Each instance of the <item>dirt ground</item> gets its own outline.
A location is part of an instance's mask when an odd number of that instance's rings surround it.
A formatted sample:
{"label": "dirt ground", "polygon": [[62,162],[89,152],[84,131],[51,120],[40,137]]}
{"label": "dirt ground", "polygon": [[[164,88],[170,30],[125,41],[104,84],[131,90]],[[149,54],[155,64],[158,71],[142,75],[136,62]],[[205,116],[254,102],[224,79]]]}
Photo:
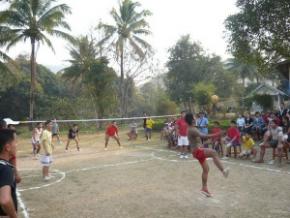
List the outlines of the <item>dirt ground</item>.
{"label": "dirt ground", "polygon": [[290,218],[290,164],[284,163],[280,169],[277,165],[255,164],[245,160],[235,160],[223,161],[224,165],[230,167],[230,175],[226,180],[210,160],[209,190],[214,194],[212,198],[203,197],[199,192],[201,185],[201,169],[198,162],[192,159],[179,159],[175,151],[168,150],[164,142],[160,141],[159,136],[155,133],[155,138],[149,143],[142,138],[135,142],[127,142],[124,134],[121,136],[124,148],[120,150],[114,141],[110,141],[108,152],[103,150],[103,145],[104,136],[99,134],[81,135],[81,151],[77,152],[75,147],[72,143],[69,152],[64,153],[64,145],[56,145],[53,165],[52,169],[54,178],[48,182],[44,182],[41,177],[41,166],[38,160],[34,160],[31,156],[31,147],[29,139],[19,139],[18,164],[23,180],[19,187],[21,203],[23,208],[19,207],[20,217],[43,218],[155,218],[253,218]]}

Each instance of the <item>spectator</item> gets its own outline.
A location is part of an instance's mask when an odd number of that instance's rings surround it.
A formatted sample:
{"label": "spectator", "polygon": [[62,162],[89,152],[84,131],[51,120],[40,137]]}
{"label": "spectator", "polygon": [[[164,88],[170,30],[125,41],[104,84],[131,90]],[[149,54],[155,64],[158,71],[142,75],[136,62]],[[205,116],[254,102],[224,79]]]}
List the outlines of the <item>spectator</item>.
{"label": "spectator", "polygon": [[1,129],[0,132],[0,189],[0,217],[4,217],[17,218],[17,207],[16,186],[16,182],[14,174],[14,166],[11,164],[9,162],[11,156],[15,155],[16,151],[17,142],[16,141],[16,134],[14,130],[8,129]]}

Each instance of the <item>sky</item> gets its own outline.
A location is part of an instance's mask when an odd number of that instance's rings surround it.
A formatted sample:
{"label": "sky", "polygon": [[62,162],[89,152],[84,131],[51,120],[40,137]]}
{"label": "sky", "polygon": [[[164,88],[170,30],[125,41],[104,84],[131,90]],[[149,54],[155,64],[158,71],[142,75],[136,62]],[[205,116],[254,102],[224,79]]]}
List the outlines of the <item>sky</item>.
{"label": "sky", "polygon": [[[190,34],[193,41],[199,41],[204,48],[210,53],[215,53],[225,59],[231,56],[226,51],[227,44],[224,35],[224,21],[226,17],[238,11],[235,5],[235,0],[138,0],[142,4],[142,8],[150,10],[153,14],[148,20],[151,30],[153,34],[148,40],[154,48],[156,59],[161,67],[164,67],[168,57],[168,49],[173,46],[182,35]],[[111,23],[112,19],[109,13],[113,7],[118,7],[119,0],[61,0],[58,2],[68,4],[71,8],[72,14],[67,16],[67,20],[70,25],[72,30],[71,34],[75,36],[84,35],[94,28],[100,20],[106,23]],[[52,39],[56,53],[54,53],[48,48],[42,45],[39,48],[37,54],[37,62],[46,66],[56,71],[68,65],[66,61],[70,58],[68,51],[68,43],[59,39]],[[27,42],[26,44],[19,44],[10,50],[9,54],[14,57],[21,53],[29,54],[31,45]]]}

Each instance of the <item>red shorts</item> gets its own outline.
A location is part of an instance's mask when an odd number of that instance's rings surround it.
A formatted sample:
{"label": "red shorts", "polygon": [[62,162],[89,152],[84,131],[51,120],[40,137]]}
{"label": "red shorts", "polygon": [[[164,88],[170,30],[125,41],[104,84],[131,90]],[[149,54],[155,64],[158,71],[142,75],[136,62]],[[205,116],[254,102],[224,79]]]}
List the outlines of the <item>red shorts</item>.
{"label": "red shorts", "polygon": [[206,157],[203,149],[199,148],[198,148],[194,150],[192,154],[194,158],[195,158],[201,163],[199,164],[203,164],[206,159]]}

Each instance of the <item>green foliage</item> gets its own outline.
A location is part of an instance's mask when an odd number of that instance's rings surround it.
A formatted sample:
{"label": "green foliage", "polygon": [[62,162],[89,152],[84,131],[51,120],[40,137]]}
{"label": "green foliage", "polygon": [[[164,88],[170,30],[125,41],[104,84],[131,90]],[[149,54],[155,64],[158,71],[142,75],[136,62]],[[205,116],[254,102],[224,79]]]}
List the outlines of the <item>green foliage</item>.
{"label": "green foliage", "polygon": [[194,84],[193,90],[193,94],[194,98],[198,103],[198,104],[202,106],[209,105],[211,102],[211,97],[216,91],[216,87],[211,83],[200,82],[195,85]]}
{"label": "green foliage", "polygon": [[199,44],[191,41],[189,35],[181,37],[173,47],[169,50],[170,54],[169,59],[167,63],[168,71],[166,79],[166,83],[167,92],[171,99],[178,103],[190,104],[192,99],[197,101],[199,103],[206,104],[210,101],[207,96],[203,96],[203,92],[195,92],[195,97],[193,94],[193,89],[198,83],[206,81],[206,83],[212,84],[215,88],[214,93],[221,97],[230,97],[235,91],[234,87],[237,83],[237,77],[232,72],[225,69],[220,57],[213,55],[208,55]]}
{"label": "green foliage", "polygon": [[256,102],[258,105],[262,106],[264,110],[272,110],[273,108],[273,97],[269,95],[256,95],[251,98],[246,99],[245,102],[248,107],[251,107],[252,103],[252,102]]}
{"label": "green foliage", "polygon": [[289,42],[290,23],[289,19],[290,15],[290,0],[277,0],[273,1],[269,0],[260,0],[256,1],[248,0],[237,0],[237,5],[240,10],[237,14],[231,15],[225,20],[229,45],[229,49],[235,57],[246,63],[255,63],[259,68],[260,72],[269,72],[269,63],[275,63],[282,59],[290,59],[290,40]]}

